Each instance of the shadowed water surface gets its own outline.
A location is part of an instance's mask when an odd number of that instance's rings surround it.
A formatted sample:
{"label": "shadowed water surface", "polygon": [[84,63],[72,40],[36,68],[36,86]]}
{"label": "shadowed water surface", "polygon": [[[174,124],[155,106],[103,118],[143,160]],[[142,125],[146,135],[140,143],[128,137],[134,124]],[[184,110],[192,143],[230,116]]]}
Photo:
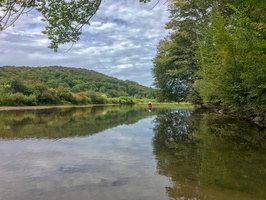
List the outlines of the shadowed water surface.
{"label": "shadowed water surface", "polygon": [[162,200],[166,199],[189,200],[238,200],[265,199],[265,131],[245,121],[219,116],[185,107],[158,107],[149,112],[146,107],[134,106],[81,108],[72,108],[26,111],[0,111],[0,200],[27,200],[32,199],[37,200],[80,199],[101,200],[105,199],[112,200]]}

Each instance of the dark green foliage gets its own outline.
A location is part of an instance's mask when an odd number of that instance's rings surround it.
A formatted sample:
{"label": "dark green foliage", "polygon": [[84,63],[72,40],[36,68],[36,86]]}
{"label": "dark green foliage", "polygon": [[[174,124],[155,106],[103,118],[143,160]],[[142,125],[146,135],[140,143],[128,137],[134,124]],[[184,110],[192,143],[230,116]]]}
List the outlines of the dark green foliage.
{"label": "dark green foliage", "polygon": [[200,93],[196,90],[194,89],[190,91],[186,97],[186,99],[190,102],[195,105],[203,105],[203,100],[201,96],[200,97]]}
{"label": "dark green foliage", "polygon": [[180,55],[181,55],[176,44],[169,40],[165,40],[160,42],[158,46],[157,56],[153,61],[154,65],[153,70],[154,83],[155,87],[160,89],[157,96],[159,101],[180,101],[184,100],[185,94],[189,88],[185,85],[186,81],[186,78],[189,72],[174,73],[172,72],[180,67],[180,63],[182,59]]}
{"label": "dark green foliage", "polygon": [[48,104],[97,104],[112,103],[111,98],[116,97],[126,96],[131,98],[131,100],[120,101],[124,103],[132,103],[132,97],[155,99],[155,90],[151,88],[139,85],[138,83],[131,81],[123,81],[91,70],[72,68],[68,68],[55,66],[51,67],[20,67],[6,66],[4,67],[0,67],[0,106],[11,105],[25,105]]}
{"label": "dark green foliage", "polygon": [[171,14],[170,17],[171,21],[165,25],[167,29],[172,29],[173,31],[169,36],[159,43],[157,50],[157,55],[153,61],[154,66],[153,69],[153,75],[155,80],[154,85],[160,89],[162,99],[173,101],[183,101],[192,89],[191,86],[197,77],[195,74],[199,68],[198,59],[196,55],[198,34],[197,27],[205,23],[207,14],[207,9],[211,6],[211,1],[200,1],[202,0],[190,1],[184,0],[182,1],[174,1],[170,4],[169,9]]}
{"label": "dark green foliage", "polygon": [[199,44],[199,55],[202,68],[200,69],[199,74],[202,78],[199,82],[199,90],[205,102],[209,104],[217,103],[231,110],[248,110],[255,112],[266,110],[266,56],[265,52],[266,44],[265,20],[263,24],[254,21],[247,11],[251,11],[246,7],[240,10],[230,4],[228,7],[235,12],[228,17],[224,17],[218,10],[213,10],[210,19],[210,25],[202,30],[202,38]]}

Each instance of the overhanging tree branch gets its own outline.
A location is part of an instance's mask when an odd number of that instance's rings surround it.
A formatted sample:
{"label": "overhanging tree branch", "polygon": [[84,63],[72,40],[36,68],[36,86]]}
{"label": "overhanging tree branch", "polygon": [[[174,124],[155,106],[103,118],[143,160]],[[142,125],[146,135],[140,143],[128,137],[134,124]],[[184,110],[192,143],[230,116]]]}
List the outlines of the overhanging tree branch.
{"label": "overhanging tree branch", "polygon": [[[47,23],[45,29],[42,33],[46,35],[51,42],[50,43],[49,47],[55,51],[57,51],[59,45],[71,42],[73,43],[71,47],[80,39],[79,37],[82,33],[82,29],[85,25],[89,25],[91,18],[95,15],[99,8],[103,0],[0,0],[0,32],[8,28],[14,24],[22,15],[34,10],[38,11],[42,16],[42,21]],[[150,0],[137,0],[142,3],[150,2]]]}

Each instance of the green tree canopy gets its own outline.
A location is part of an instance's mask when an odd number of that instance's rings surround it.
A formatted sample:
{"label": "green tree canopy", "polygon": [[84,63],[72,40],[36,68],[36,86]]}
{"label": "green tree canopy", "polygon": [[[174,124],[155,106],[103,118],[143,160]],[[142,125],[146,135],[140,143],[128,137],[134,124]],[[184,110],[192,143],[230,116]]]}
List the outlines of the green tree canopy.
{"label": "green tree canopy", "polygon": [[90,91],[105,93],[111,97],[128,96],[134,97],[136,94],[140,98],[155,98],[155,90],[149,87],[143,86],[133,81],[123,81],[116,78],[112,77],[90,70],[78,68],[71,68],[55,66],[45,67],[22,67],[7,66],[3,67],[0,67],[0,89],[4,87],[6,92],[10,92],[14,93],[19,92],[29,95],[28,94],[32,93],[32,88],[38,85],[45,85],[46,88],[56,89],[62,87],[67,89],[74,93]]}
{"label": "green tree canopy", "polygon": [[208,10],[212,6],[212,1],[208,0],[207,1],[197,0],[192,1],[188,0],[172,0],[169,6],[170,16],[170,22],[166,23],[166,28],[173,30],[168,37],[161,41],[157,47],[157,55],[153,61],[154,66],[153,70],[153,74],[155,81],[154,83],[156,87],[160,89],[162,98],[166,100],[183,100],[190,90],[195,78],[195,72],[199,69],[198,60],[196,56],[197,45],[197,41],[199,34],[198,26],[205,24],[207,20]]}
{"label": "green tree canopy", "polygon": [[266,102],[266,54],[265,56],[266,41],[265,24],[260,22],[257,17],[254,18],[248,13],[251,12],[248,7],[241,11],[232,5],[228,7],[236,12],[229,17],[224,17],[218,10],[213,10],[210,19],[210,25],[203,29],[202,39],[200,40],[199,51],[201,66],[199,73],[201,77],[199,84],[200,93],[204,99],[205,102],[218,103],[232,110],[247,109],[251,109],[255,111],[265,110]]}
{"label": "green tree canopy", "polygon": [[159,43],[157,54],[153,62],[153,73],[155,81],[155,86],[160,89],[161,99],[177,98],[181,91],[188,100],[194,103],[219,106],[231,110],[244,111],[250,113],[262,113],[266,111],[266,76],[265,50],[266,28],[266,1],[262,0],[172,0],[169,8],[171,15],[170,22],[166,24],[166,28],[173,29],[169,36]]}

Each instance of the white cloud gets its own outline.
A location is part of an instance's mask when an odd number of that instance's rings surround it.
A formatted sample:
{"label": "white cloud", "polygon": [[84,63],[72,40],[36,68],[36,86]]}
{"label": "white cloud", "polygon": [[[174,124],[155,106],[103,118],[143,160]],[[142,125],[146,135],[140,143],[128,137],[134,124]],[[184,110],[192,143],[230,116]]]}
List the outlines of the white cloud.
{"label": "white cloud", "polygon": [[132,64],[124,64],[120,65],[117,65],[111,68],[124,69],[131,68],[132,66]]}
{"label": "white cloud", "polygon": [[151,73],[152,64],[151,60],[156,56],[156,46],[160,40],[166,36],[167,32],[164,28],[165,24],[168,20],[167,6],[162,1],[153,8],[157,0],[147,4],[139,3],[138,0],[131,1],[121,0],[114,1],[107,0],[102,3],[99,10],[91,21],[91,25],[83,28],[83,33],[80,40],[73,47],[68,53],[64,53],[71,47],[71,44],[66,44],[59,47],[59,52],[56,53],[47,48],[49,42],[45,35],[41,34],[45,24],[40,21],[41,17],[34,12],[18,20],[14,28],[10,28],[0,33],[0,55],[1,65],[34,66],[42,66],[57,65],[69,67],[84,68],[93,70],[124,80],[130,80],[135,81],[143,85],[150,86],[153,81]]}

